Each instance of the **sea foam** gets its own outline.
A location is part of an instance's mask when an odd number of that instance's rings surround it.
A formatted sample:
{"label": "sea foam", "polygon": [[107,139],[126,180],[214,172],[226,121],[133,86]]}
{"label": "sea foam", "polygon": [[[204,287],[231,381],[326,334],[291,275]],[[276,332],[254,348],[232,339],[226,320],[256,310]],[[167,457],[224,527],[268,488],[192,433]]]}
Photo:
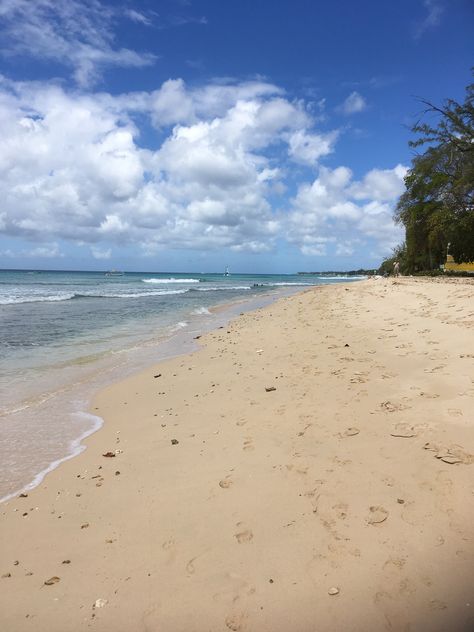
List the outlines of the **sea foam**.
{"label": "sea foam", "polygon": [[147,279],[142,279],[142,282],[156,284],[160,284],[191,283],[200,283],[199,279],[189,278],[178,278],[180,279],[174,278],[151,278]]}

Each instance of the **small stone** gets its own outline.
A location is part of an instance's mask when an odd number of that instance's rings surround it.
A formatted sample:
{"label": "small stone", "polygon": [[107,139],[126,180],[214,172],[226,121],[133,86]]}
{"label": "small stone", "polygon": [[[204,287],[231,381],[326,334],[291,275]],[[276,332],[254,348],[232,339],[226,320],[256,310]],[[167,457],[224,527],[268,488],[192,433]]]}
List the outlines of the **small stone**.
{"label": "small stone", "polygon": [[397,503],[400,504],[404,504],[405,502],[406,501],[400,498],[397,498]]}
{"label": "small stone", "polygon": [[49,580],[44,581],[44,584],[49,586],[57,583],[60,581],[60,578],[56,576],[54,576],[48,579]]}
{"label": "small stone", "polygon": [[64,561],[63,559],[62,564],[70,564],[71,562],[71,560],[67,559],[65,560]]}
{"label": "small stone", "polygon": [[102,456],[110,458],[112,458],[116,456],[115,452],[107,451],[109,452],[104,453]]}
{"label": "small stone", "polygon": [[83,523],[80,528],[83,529],[85,529],[89,527],[89,523]]}
{"label": "small stone", "polygon": [[14,566],[18,566],[19,565],[19,561],[17,560],[16,560],[13,562]]}
{"label": "small stone", "polygon": [[158,374],[157,374],[153,376],[154,378],[158,378],[162,376],[162,374],[160,373]]}
{"label": "small stone", "polygon": [[9,572],[4,574],[3,573],[2,578],[9,578],[11,577],[11,573]]}
{"label": "small stone", "polygon": [[268,386],[270,387],[265,387],[265,391],[268,392],[276,391],[276,387],[272,386]]}
{"label": "small stone", "polygon": [[334,596],[334,595],[338,595],[340,591],[338,587],[332,587],[328,589],[328,594]]}
{"label": "small stone", "polygon": [[19,496],[19,498],[27,498],[28,496],[28,494],[26,493],[21,493]]}
{"label": "small stone", "polygon": [[176,445],[180,443],[179,442],[177,439],[171,439],[171,443],[172,445]]}
{"label": "small stone", "polygon": [[120,475],[120,471],[115,471],[115,475],[117,476]]}
{"label": "small stone", "polygon": [[108,604],[108,601],[109,600],[100,598],[96,600],[93,606],[94,610],[95,609],[101,608]]}

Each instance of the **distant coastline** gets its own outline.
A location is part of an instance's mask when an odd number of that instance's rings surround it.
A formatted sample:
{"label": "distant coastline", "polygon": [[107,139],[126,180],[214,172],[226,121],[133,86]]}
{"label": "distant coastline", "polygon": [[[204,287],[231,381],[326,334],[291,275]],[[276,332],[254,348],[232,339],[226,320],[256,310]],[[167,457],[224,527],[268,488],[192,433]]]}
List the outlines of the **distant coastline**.
{"label": "distant coastline", "polygon": [[377,273],[377,271],[374,267],[370,269],[362,269],[346,271],[301,271],[297,272],[297,275],[315,275],[324,277],[327,276],[338,276],[342,277],[351,276],[370,276]]}

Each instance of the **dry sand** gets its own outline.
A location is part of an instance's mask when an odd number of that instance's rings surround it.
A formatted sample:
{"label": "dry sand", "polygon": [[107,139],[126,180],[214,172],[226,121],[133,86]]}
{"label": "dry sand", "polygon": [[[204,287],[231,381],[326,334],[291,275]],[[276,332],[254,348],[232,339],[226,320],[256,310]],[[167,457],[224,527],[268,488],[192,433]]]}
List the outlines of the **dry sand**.
{"label": "dry sand", "polygon": [[227,327],[202,337],[202,350],[161,364],[100,392],[92,410],[105,418],[104,428],[87,440],[88,450],[51,473],[39,488],[1,506],[0,623],[1,632],[75,632],[88,629],[107,632],[169,632],[240,631],[302,632],[399,630],[452,632],[474,630],[474,284],[402,279],[315,288],[239,318]]}

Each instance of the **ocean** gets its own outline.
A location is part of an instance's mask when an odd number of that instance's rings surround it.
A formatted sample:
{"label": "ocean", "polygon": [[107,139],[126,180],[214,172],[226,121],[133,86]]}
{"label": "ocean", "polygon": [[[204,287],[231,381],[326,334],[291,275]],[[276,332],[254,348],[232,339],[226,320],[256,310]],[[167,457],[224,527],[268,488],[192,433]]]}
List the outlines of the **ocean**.
{"label": "ocean", "polygon": [[241,312],[261,307],[280,297],[310,286],[361,279],[357,277],[302,275],[273,275],[182,273],[123,273],[48,271],[20,271],[0,270],[0,502],[40,483],[46,473],[83,449],[82,440],[100,427],[102,420],[87,412],[90,400],[97,390],[163,359],[196,350],[195,336],[220,326]]}

